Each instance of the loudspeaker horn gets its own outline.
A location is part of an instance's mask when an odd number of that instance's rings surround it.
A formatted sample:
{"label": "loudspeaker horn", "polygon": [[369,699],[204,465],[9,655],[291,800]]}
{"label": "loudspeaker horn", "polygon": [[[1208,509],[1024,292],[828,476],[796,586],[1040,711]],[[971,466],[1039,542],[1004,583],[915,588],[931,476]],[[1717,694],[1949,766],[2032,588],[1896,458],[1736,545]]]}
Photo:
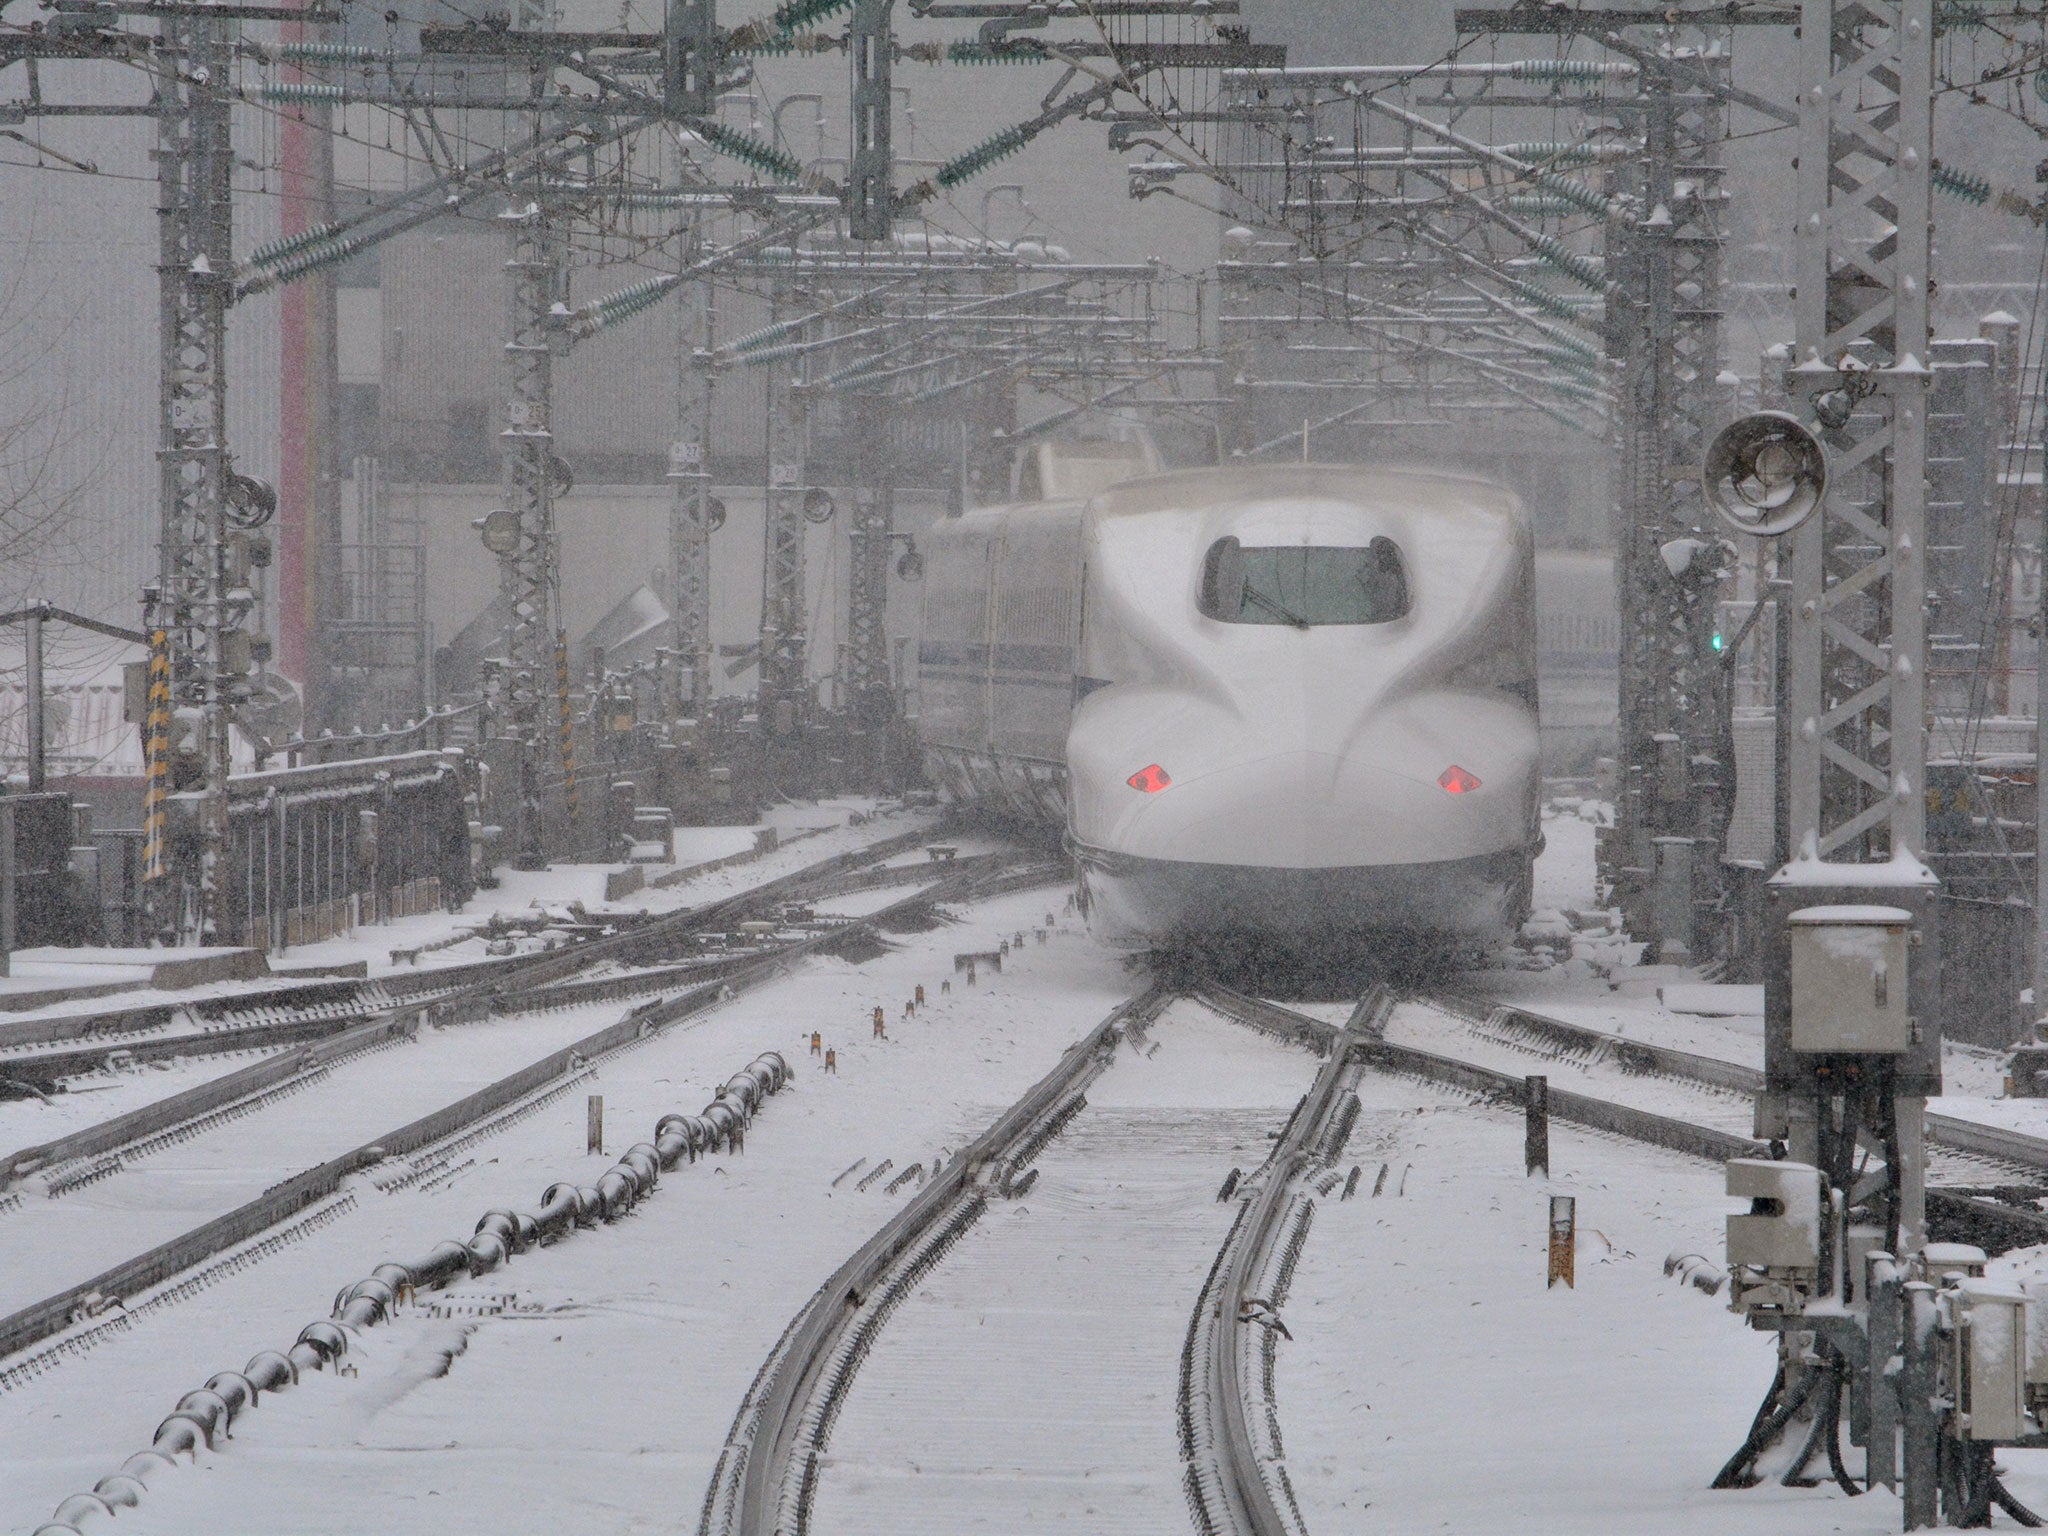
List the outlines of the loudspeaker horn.
{"label": "loudspeaker horn", "polygon": [[1754,537],[1777,537],[1798,527],[1820,503],[1828,482],[1825,449],[1815,434],[1794,416],[1777,410],[1746,415],[1725,427],[1712,439],[1703,465],[1703,489],[1708,504],[1731,528]]}

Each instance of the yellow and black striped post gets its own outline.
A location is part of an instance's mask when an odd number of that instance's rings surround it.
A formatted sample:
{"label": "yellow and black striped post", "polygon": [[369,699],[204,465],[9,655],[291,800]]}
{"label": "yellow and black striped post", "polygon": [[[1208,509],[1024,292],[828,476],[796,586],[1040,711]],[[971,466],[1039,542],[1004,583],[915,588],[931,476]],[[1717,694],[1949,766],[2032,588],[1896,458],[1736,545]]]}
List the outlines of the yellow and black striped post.
{"label": "yellow and black striped post", "polygon": [[165,827],[169,769],[171,716],[170,661],[167,631],[151,630],[145,735],[146,775],[142,880],[151,882],[162,878],[166,872]]}
{"label": "yellow and black striped post", "polygon": [[578,809],[578,791],[576,779],[576,762],[573,738],[573,714],[570,691],[569,658],[566,631],[558,629],[555,642],[556,680],[558,699],[561,758],[564,776],[565,802],[570,834],[573,840]]}

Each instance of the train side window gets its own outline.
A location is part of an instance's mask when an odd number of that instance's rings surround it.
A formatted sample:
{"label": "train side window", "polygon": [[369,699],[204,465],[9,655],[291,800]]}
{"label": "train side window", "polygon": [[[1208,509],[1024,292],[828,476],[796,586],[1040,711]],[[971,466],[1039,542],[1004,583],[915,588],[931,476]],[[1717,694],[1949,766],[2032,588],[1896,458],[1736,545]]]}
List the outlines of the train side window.
{"label": "train side window", "polygon": [[1381,535],[1362,547],[1295,546],[1246,548],[1233,536],[1215,542],[1205,557],[1198,606],[1204,615],[1224,622],[1291,625],[1300,628],[1385,623],[1406,616],[1411,604],[1400,547]]}

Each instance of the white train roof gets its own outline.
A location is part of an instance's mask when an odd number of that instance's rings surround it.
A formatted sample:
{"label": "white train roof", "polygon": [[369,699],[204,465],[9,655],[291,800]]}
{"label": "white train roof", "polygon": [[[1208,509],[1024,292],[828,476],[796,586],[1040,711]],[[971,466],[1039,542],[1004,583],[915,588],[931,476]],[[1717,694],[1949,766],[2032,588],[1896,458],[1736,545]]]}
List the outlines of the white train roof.
{"label": "white train roof", "polygon": [[1252,506],[1262,501],[1312,498],[1363,504],[1411,514],[1458,509],[1519,517],[1522,510],[1518,497],[1497,482],[1453,471],[1399,465],[1313,464],[1242,465],[1174,471],[1125,482],[1099,494],[1088,504],[1091,520],[1185,508],[1189,510]]}

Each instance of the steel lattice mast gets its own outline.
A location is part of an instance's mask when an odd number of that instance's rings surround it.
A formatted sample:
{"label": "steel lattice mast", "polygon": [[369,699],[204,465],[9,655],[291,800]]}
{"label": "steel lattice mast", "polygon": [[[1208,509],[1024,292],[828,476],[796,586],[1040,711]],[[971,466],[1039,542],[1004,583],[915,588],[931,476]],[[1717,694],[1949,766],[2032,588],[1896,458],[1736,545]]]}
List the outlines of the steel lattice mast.
{"label": "steel lattice mast", "polygon": [[515,203],[503,216],[510,246],[507,264],[509,397],[501,439],[504,449],[504,489],[509,517],[499,558],[501,593],[509,610],[506,635],[512,732],[519,742],[520,806],[517,858],[521,868],[545,867],[546,854],[543,764],[562,766],[542,702],[553,693],[559,562],[554,517],[555,462],[551,421],[553,310],[561,271],[558,238],[552,222],[538,202]]}
{"label": "steel lattice mast", "polygon": [[[1671,39],[1639,52],[1641,91],[1620,105],[1620,117],[1642,140],[1643,152],[1623,169],[1633,214],[1609,228],[1608,354],[1619,366],[1614,475],[1623,648],[1620,670],[1621,763],[1618,841],[1630,872],[1618,882],[1633,932],[1657,934],[1661,959],[1683,963],[1696,947],[1690,914],[1667,910],[1656,923],[1644,906],[1659,858],[1691,863],[1691,879],[1675,883],[1679,896],[1709,906],[1714,899],[1733,797],[1729,673],[1712,646],[1718,591],[1725,564],[1700,493],[1700,464],[1720,406],[1713,393],[1721,356],[1719,298],[1724,221],[1719,158],[1727,113],[1713,82],[1675,79]],[[1689,49],[1691,67],[1725,77],[1726,52]]]}
{"label": "steel lattice mast", "polygon": [[[681,701],[685,715],[703,721],[711,698],[710,534],[711,475],[710,460],[714,383],[708,358],[715,339],[715,307],[711,280],[707,277],[690,286],[678,310],[678,435],[671,449],[669,472],[674,491],[670,520],[671,607],[676,648],[686,672],[688,693]],[[686,239],[684,267],[688,268],[693,243]]]}
{"label": "steel lattice mast", "polygon": [[793,391],[795,364],[779,361],[765,368],[765,521],[762,608],[759,636],[759,719],[764,747],[802,731],[807,721],[807,657],[805,471],[807,428],[799,396]]}
{"label": "steel lattice mast", "polygon": [[221,932],[227,781],[231,766],[231,713],[244,696],[248,638],[244,626],[255,601],[243,581],[231,584],[228,502],[232,469],[227,449],[225,325],[232,277],[232,156],[230,110],[224,88],[230,61],[229,24],[173,7],[162,16],[157,83],[160,238],[160,575],[149,626],[166,634],[174,715],[168,748],[168,790],[191,798],[197,821],[179,835],[197,834],[197,859],[176,861],[196,875],[195,881],[154,885],[156,926],[203,939]]}
{"label": "steel lattice mast", "polygon": [[1925,851],[1927,439],[1934,0],[1804,0],[1801,19],[1795,299],[1796,349],[1786,388],[1792,410],[1816,422],[1829,444],[1828,487],[1817,508],[1791,535],[1790,694],[1783,701],[1791,862],[1771,881],[1775,926],[1766,991],[1766,1092],[1759,1102],[1758,1133],[1783,1138],[1795,1160],[1825,1165],[1829,1134],[1858,1087],[1792,1047],[1792,1007],[1786,920],[1797,910],[1840,903],[1903,909],[1916,932],[1908,982],[1916,1026],[1911,1051],[1888,1062],[1871,1091],[1883,1102],[1865,1144],[1877,1143],[1848,1197],[1852,1215],[1864,1188],[1890,1179],[1903,1252],[1916,1252],[1925,1241],[1923,1112],[1941,1084],[1940,915],[1935,878],[1921,861]]}
{"label": "steel lattice mast", "polygon": [[1834,428],[1833,489],[1818,514],[1794,535],[1789,809],[1794,856],[1868,858],[1924,853],[1926,499],[1934,1],[1807,0],[1802,9],[1796,235],[1796,352],[1791,392]]}
{"label": "steel lattice mast", "polygon": [[862,732],[885,728],[893,713],[886,616],[895,492],[890,430],[894,413],[886,396],[864,390],[852,400],[854,503],[851,514],[851,548],[847,648],[844,677],[848,703]]}

